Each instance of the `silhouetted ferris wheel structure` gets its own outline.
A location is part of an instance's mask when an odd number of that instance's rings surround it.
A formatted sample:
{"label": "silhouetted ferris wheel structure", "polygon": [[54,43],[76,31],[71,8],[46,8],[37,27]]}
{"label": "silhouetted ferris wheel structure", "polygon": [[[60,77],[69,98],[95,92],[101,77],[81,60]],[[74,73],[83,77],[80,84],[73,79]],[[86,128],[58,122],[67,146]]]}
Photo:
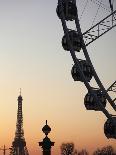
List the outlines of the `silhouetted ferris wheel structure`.
{"label": "silhouetted ferris wheel structure", "polygon": [[[74,81],[79,81],[83,82],[88,90],[88,92],[85,97],[84,99],[84,103],[87,110],[91,110],[100,111],[104,113],[107,118],[107,120],[104,125],[104,132],[106,137],[108,138],[112,138],[116,139],[116,115],[114,115],[110,114],[108,110],[106,108],[106,104],[108,101],[115,112],[116,110],[116,102],[115,104],[116,98],[114,99],[113,99],[109,96],[108,91],[116,92],[116,81],[106,90],[100,80],[93,66],[88,53],[87,50],[87,46],[91,43],[110,30],[114,27],[116,26],[116,9],[114,12],[113,7],[113,2],[110,0],[109,1],[111,11],[110,15],[109,15],[103,19],[84,33],[82,34],[81,28],[80,26],[79,19],[77,11],[76,0],[58,0],[58,3],[56,11],[58,16],[61,20],[64,32],[64,35],[62,39],[62,45],[64,49],[64,50],[69,51],[71,55],[74,62],[71,72]],[[67,22],[71,22],[73,21],[75,22],[76,30],[70,29],[68,28],[67,23]],[[84,53],[85,60],[84,58],[84,60],[77,58],[75,52],[80,52],[80,51]],[[90,84],[90,82],[93,77],[95,81],[98,86],[98,88],[93,88]]]}

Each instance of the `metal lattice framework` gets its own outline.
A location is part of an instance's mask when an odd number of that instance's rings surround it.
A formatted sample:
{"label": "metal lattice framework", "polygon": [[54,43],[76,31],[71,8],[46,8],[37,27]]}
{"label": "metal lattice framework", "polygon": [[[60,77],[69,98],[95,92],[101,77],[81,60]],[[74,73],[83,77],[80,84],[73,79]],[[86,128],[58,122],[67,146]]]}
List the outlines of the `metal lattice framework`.
{"label": "metal lattice framework", "polygon": [[83,37],[85,41],[85,45],[87,46],[94,41],[103,35],[110,30],[116,26],[116,11],[115,11],[109,15],[98,23],[85,32],[83,33]]}
{"label": "metal lattice framework", "polygon": [[[70,28],[68,28],[67,23],[68,21],[71,20],[69,21],[75,20],[76,30],[81,41],[82,52],[83,52],[85,57],[85,61],[91,66],[93,73],[93,77],[97,84],[99,88],[98,88],[105,96],[105,97],[110,104],[112,108],[116,111],[116,106],[114,102],[110,96],[109,96],[108,92],[104,87],[95,70],[93,66],[90,58],[86,47],[91,43],[110,30],[114,27],[116,26],[116,11],[113,12],[108,16],[102,20],[94,26],[89,29],[89,30],[82,34],[78,16],[78,12],[75,17],[73,15],[73,19],[70,19],[70,15],[68,20],[65,14],[68,14],[68,9],[70,14],[72,13],[70,9],[71,7],[70,5],[69,8],[66,8],[66,7],[72,3],[76,6],[76,0],[58,0],[57,14],[61,20],[64,32],[64,34],[66,37],[66,39],[70,53],[75,65],[78,67],[78,72],[80,76],[82,79],[81,81],[83,82],[88,90],[94,97],[94,98],[99,106],[101,111],[104,113],[108,120],[109,120],[114,123],[114,127],[116,130],[116,125],[115,118],[112,117],[113,115],[109,113],[109,112],[103,105],[96,93],[91,86],[90,82],[87,80],[85,76],[79,61],[80,59],[76,56],[74,46],[72,43],[72,41],[70,35]],[[116,138],[116,133],[115,131],[115,136],[109,138]],[[110,87],[109,91],[111,89]],[[114,84],[112,87],[113,88]],[[108,124],[109,122],[106,124]]]}
{"label": "metal lattice framework", "polygon": [[11,153],[9,154],[14,155],[29,155],[26,145],[26,142],[24,137],[23,122],[22,106],[22,99],[23,101],[21,94],[20,95],[18,98],[18,104],[17,119],[16,128],[15,137],[13,143],[12,142]]}
{"label": "metal lattice framework", "polygon": [[[107,92],[112,92],[116,93],[116,80],[107,90]],[[114,102],[116,101],[116,97],[114,100],[113,98],[113,102]],[[115,103],[115,104],[116,104],[116,103]]]}
{"label": "metal lattice framework", "polygon": [[107,90],[107,91],[111,91],[116,93],[116,80]]}

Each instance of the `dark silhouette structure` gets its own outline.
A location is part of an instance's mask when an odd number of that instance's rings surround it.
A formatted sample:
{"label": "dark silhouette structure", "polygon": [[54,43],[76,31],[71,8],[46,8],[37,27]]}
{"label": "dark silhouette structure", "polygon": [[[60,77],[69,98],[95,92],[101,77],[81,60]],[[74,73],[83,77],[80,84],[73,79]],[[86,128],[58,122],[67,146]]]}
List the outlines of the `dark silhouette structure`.
{"label": "dark silhouette structure", "polygon": [[3,151],[3,155],[6,155],[6,151],[10,149],[5,147],[7,146],[4,145],[3,148],[0,148],[1,151]]}
{"label": "dark silhouette structure", "polygon": [[43,155],[51,155],[51,147],[54,146],[54,142],[53,142],[49,139],[47,135],[50,133],[51,129],[47,124],[47,120],[46,119],[46,124],[42,129],[42,130],[45,134],[46,135],[42,142],[39,142],[39,146],[41,146],[43,150]]}
{"label": "dark silhouette structure", "polygon": [[[89,110],[102,111],[107,118],[107,120],[104,126],[104,132],[106,137],[108,138],[112,138],[116,139],[116,116],[114,116],[105,108],[106,104],[106,101],[110,104],[115,111],[116,111],[116,102],[115,104],[116,99],[112,99],[108,93],[108,91],[110,91],[115,92],[116,84],[115,82],[110,86],[108,90],[106,90],[97,74],[95,69],[94,68],[88,52],[87,46],[94,41],[99,38],[106,33],[116,26],[116,10],[113,10],[113,1],[109,0],[110,7],[111,9],[111,13],[106,17],[93,26],[89,28],[86,32],[82,33],[82,30],[80,25],[80,21],[76,4],[76,0],[58,0],[58,4],[56,10],[58,16],[61,21],[64,33],[64,35],[62,38],[62,46],[65,51],[70,51],[71,56],[73,60],[74,64],[71,71],[72,76],[75,82],[76,81],[80,81],[84,83],[88,91],[87,95],[85,96],[84,103],[87,110]],[[84,56],[83,60],[78,57],[77,58],[76,52],[83,52]],[[92,87],[90,82],[93,77],[98,87]],[[75,24],[75,30],[69,27],[68,22],[72,22],[72,20]],[[95,16],[94,20],[97,17]]]}
{"label": "dark silhouette structure", "polygon": [[113,147],[109,145],[110,146],[106,146],[101,148],[96,149],[93,153],[93,155],[116,155],[116,151]]}
{"label": "dark silhouette structure", "polygon": [[17,118],[16,129],[14,141],[12,142],[11,155],[29,155],[28,151],[26,147],[26,142],[24,137],[23,122],[22,106],[22,100],[23,100],[21,95],[21,91],[20,94],[18,97],[18,105]]}
{"label": "dark silhouette structure", "polygon": [[74,154],[74,143],[62,143],[61,148],[60,146],[61,151],[61,155],[70,155]]}

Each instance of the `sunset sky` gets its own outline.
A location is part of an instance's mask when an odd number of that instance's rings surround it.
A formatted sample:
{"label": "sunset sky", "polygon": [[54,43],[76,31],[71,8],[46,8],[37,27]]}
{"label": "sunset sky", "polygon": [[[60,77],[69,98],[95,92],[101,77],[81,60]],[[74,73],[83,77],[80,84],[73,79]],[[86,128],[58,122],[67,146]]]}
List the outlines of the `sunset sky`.
{"label": "sunset sky", "polygon": [[[0,148],[5,144],[9,148],[12,144],[15,135],[17,111],[17,99],[19,94],[20,88],[22,89],[23,105],[24,127],[25,137],[30,155],[41,155],[41,149],[37,144],[45,137],[41,130],[45,123],[46,118],[52,130],[49,136],[55,143],[55,145],[52,150],[53,155],[60,155],[60,145],[64,142],[74,142],[75,148],[79,149],[86,148],[90,153],[96,148],[107,145],[112,145],[116,148],[116,140],[110,139],[112,140],[107,139],[104,134],[103,128],[106,118],[102,112],[88,111],[85,108],[83,100],[87,92],[87,90],[82,82],[74,82],[71,76],[71,70],[73,62],[69,52],[63,50],[61,43],[63,32],[61,22],[57,16],[56,12],[57,0],[0,0],[0,95],[0,106],[1,104],[0,113]],[[116,80],[116,27],[94,42],[90,44],[87,48],[94,66],[102,82],[106,89]],[[77,0],[77,4],[81,27],[83,32],[90,28],[95,15],[98,9],[98,5],[94,3],[90,0],[85,11],[81,17],[86,0]],[[104,5],[99,11],[94,24],[101,19],[110,13],[108,2],[108,0],[103,0]],[[108,104],[107,108],[110,113],[115,114],[111,107]],[[82,52],[77,54],[78,58],[83,57]],[[91,84],[95,87],[95,82],[91,80]],[[2,155],[3,151],[0,151],[0,155]],[[116,2],[115,7],[116,9]]]}

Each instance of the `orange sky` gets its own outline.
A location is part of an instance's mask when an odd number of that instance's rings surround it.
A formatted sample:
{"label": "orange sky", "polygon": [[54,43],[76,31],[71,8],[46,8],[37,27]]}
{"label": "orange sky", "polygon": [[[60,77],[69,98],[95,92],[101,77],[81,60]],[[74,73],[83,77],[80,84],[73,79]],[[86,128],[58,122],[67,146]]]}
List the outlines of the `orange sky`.
{"label": "orange sky", "polygon": [[[22,87],[24,124],[25,137],[30,154],[35,155],[41,154],[41,149],[37,143],[45,137],[41,130],[47,118],[47,120],[52,129],[50,137],[55,143],[53,150],[53,155],[59,155],[61,142],[74,142],[75,148],[80,149],[85,148],[89,151],[92,152],[95,148],[107,145],[113,145],[116,149],[116,141],[112,139],[108,140],[104,134],[103,128],[106,118],[101,112],[89,111],[86,110],[83,101],[87,91],[84,85],[80,82],[74,82],[70,73],[73,63],[69,52],[64,51],[61,45],[61,41],[63,34],[61,23],[57,16],[55,11],[57,3],[57,0],[44,1],[42,0],[38,1],[34,0],[27,1],[25,0],[17,1],[11,0],[10,2],[8,0],[0,2],[0,18],[1,22],[0,37],[0,92],[0,103],[1,107],[0,114],[0,144],[1,148],[4,144],[9,148],[11,145],[15,134],[17,109],[17,98],[19,94],[19,89]],[[98,74],[105,87],[108,88],[115,80],[116,74],[115,70],[116,62],[115,60],[116,56],[115,48],[116,50],[116,30],[115,28],[93,43],[88,47],[88,51]],[[86,12],[80,22],[81,22],[82,30],[84,31],[90,27],[90,20],[92,15],[96,13],[97,7],[95,4],[89,2]],[[100,11],[97,17],[98,21],[109,12],[102,10]],[[78,0],[79,13],[81,14],[83,6],[84,0]],[[109,105],[107,107],[108,111],[114,114],[114,112]],[[82,58],[84,57],[81,53],[76,54]],[[91,83],[95,88],[95,83],[92,79]],[[0,155],[2,155],[1,150]]]}

